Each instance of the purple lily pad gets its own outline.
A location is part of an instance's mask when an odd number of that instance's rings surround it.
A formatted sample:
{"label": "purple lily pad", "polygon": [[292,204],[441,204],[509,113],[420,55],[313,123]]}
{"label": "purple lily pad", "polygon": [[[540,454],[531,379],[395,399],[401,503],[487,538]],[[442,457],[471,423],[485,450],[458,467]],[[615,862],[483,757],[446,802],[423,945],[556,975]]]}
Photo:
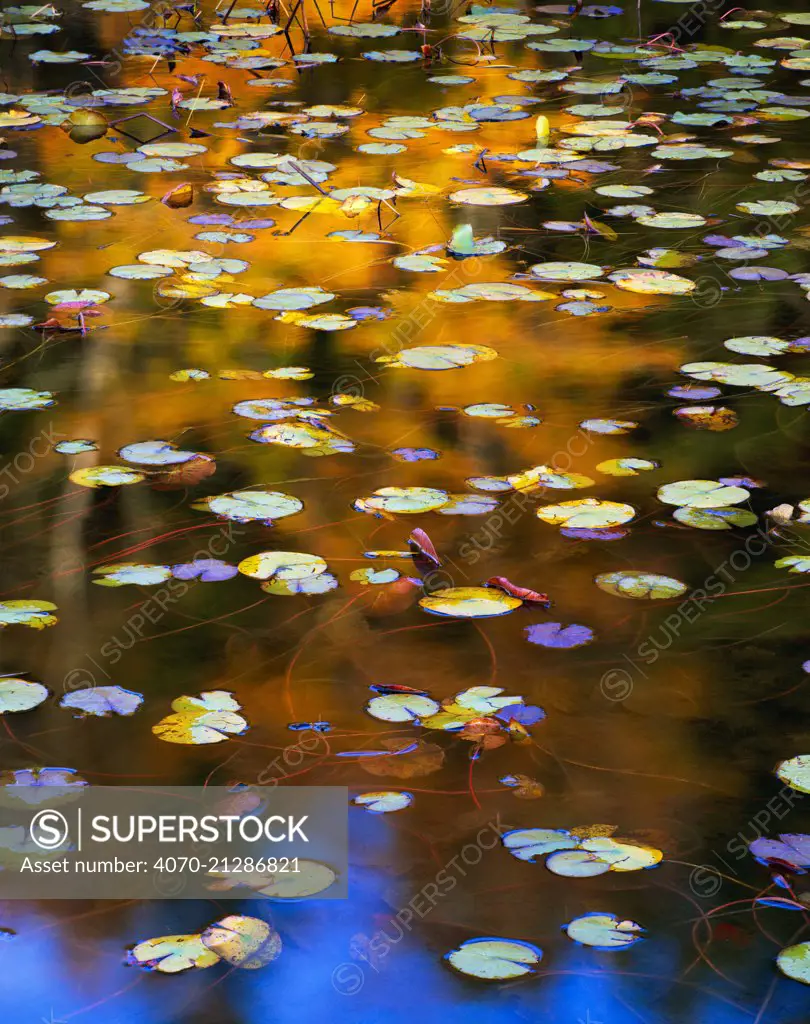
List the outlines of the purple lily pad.
{"label": "purple lily pad", "polygon": [[678,399],[693,400],[706,400],[714,398],[721,394],[721,389],[714,387],[704,387],[696,385],[677,385],[667,390],[667,395]]}
{"label": "purple lily pad", "polygon": [[731,477],[718,477],[720,482],[727,486],[737,486],[752,489],[758,489],[767,485],[764,482],[747,476],[735,476]]}
{"label": "purple lily pad", "polygon": [[495,717],[504,722],[515,721],[524,726],[530,726],[542,720],[546,717],[546,713],[542,708],[532,705],[515,704],[502,708],[496,713]]}
{"label": "purple lily pad", "polygon": [[527,640],[531,643],[550,648],[565,649],[571,649],[589,644],[594,638],[594,633],[590,628],[582,625],[574,624],[566,626],[556,622],[549,623],[539,623],[526,627]]}
{"label": "purple lily pad", "polygon": [[382,308],[383,307],[364,306],[349,308],[346,313],[353,319],[357,321],[372,320],[385,320],[390,316],[391,310]]}
{"label": "purple lily pad", "polygon": [[729,271],[729,276],[737,280],[755,280],[775,281],[787,279],[790,275],[785,271],[777,268],[769,267],[739,267]]}
{"label": "purple lily pad", "polygon": [[192,562],[179,564],[172,567],[172,574],[176,579],[189,580],[197,578],[204,582],[214,582],[228,580],[239,574],[236,567],[220,560],[203,558],[204,559],[196,559]]}
{"label": "purple lily pad", "polygon": [[196,225],[211,226],[232,226],[234,222],[233,215],[221,213],[208,213],[204,214],[199,214],[188,218],[188,222]]}
{"label": "purple lily pad", "polygon": [[431,449],[425,448],[400,448],[392,451],[392,456],[400,461],[409,462],[413,462],[425,460],[434,460],[440,458],[439,453]]}
{"label": "purple lily pad", "polygon": [[810,835],[798,834],[781,834],[778,841],[760,837],[749,844],[749,850],[756,859],[763,863],[776,861],[790,866],[799,873],[803,873],[810,865]]}

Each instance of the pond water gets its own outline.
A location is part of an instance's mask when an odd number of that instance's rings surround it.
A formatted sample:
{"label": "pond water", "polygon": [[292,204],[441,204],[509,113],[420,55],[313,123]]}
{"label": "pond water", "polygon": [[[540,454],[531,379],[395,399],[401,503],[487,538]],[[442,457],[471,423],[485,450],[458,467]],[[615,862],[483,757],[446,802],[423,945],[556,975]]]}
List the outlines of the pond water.
{"label": "pond water", "polygon": [[[531,7],[347,3],[284,6],[66,0],[0,11],[0,389],[1,672],[45,685],[51,694],[23,714],[2,713],[2,783],[24,768],[66,767],[94,785],[323,785],[412,796],[407,806],[379,814],[351,805],[348,901],[7,901],[0,912],[1,1004],[10,1022],[164,1023],[461,1022],[796,1024],[807,1019],[808,946],[780,972],[776,954],[807,939],[806,844],[753,856],[748,843],[806,829],[807,768],[777,765],[807,752],[807,511],[809,397],[810,14],[801,2],[750,12],[719,2]],[[193,969],[171,977],[127,964],[127,947],[155,936],[193,934],[230,912],[261,917],[281,934],[282,956],[261,970]],[[162,742],[153,729],[180,695],[231,692],[249,725],[208,744]],[[444,959],[465,942],[488,937],[529,944],[544,954],[519,977],[480,979]],[[74,717],[59,702],[115,686],[144,697],[134,714]],[[571,853],[516,856],[539,837],[525,829],[562,830]],[[572,940],[565,926],[594,911],[607,916],[590,944]]]}

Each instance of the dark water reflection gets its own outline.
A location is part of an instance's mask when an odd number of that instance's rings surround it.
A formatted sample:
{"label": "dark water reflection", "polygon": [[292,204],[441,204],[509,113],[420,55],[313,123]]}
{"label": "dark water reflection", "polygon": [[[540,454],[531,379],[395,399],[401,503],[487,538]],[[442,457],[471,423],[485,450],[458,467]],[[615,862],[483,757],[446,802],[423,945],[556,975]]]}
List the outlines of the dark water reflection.
{"label": "dark water reflection", "polygon": [[[351,899],[344,903],[5,904],[0,923],[18,933],[0,945],[4,1018],[136,1024],[184,1020],[206,1024],[524,1021],[569,1024],[804,1022],[806,990],[775,973],[772,958],[800,931],[803,915],[750,904],[770,883],[768,871],[737,852],[758,833],[807,830],[804,802],[789,810],[771,769],[806,747],[806,590],[772,566],[791,546],[743,558],[746,533],[673,530],[653,491],[665,481],[749,474],[768,483],[751,501],[755,512],[804,498],[810,448],[805,413],[758,392],[726,389],[740,426],[721,434],[689,430],[671,414],[680,402],[665,395],[683,362],[728,358],[721,341],[735,335],[809,334],[806,298],[792,281],[738,286],[707,260],[700,299],[648,299],[607,288],[614,313],[577,320],[528,302],[444,306],[411,338],[414,344],[465,342],[492,345],[502,358],[452,374],[381,373],[369,357],[390,343],[392,320],[333,335],[278,325],[255,310],[219,311],[188,303],[166,308],[153,300],[150,283],[115,281],[105,271],[150,248],[202,248],[185,213],[154,204],[97,223],[52,225],[35,209],[14,210],[13,232],[60,238],[40,264],[52,287],[106,287],[116,295],[101,329],[83,337],[2,331],[3,386],[56,390],[59,406],[0,419],[0,446],[8,463],[35,438],[94,437],[102,465],[126,442],[163,437],[217,457],[217,475],[192,490],[84,490],[68,482],[65,457],[51,452],[15,478],[0,508],[2,598],[36,597],[57,603],[61,623],[42,634],[13,629],[2,632],[2,670],[28,673],[54,690],[112,683],[144,693],[147,705],[134,719],[75,721],[51,704],[12,720],[0,766],[69,765],[93,782],[126,785],[255,782],[292,742],[289,721],[327,719],[335,726],[326,746],[288,766],[289,783],[411,789],[416,803],[403,815],[351,813]],[[551,594],[561,621],[589,623],[599,641],[580,650],[555,652],[524,643],[522,612],[476,625],[426,617],[415,604],[383,607],[353,586],[316,599],[268,597],[246,578],[195,587],[162,612],[142,589],[93,587],[89,567],[132,559],[173,564],[207,551],[234,563],[269,546],[320,553],[343,581],[368,549],[399,549],[415,524],[427,528],[457,586],[501,575]],[[588,543],[567,539],[519,509],[498,528],[480,518],[429,516],[379,521],[352,511],[351,501],[384,485],[433,486],[463,492],[467,476],[510,473],[570,451],[572,471],[592,474],[597,461],[627,455],[660,460],[663,470],[633,478],[599,478],[598,496],[635,505],[640,516],[623,542]],[[374,682],[398,682],[444,696],[491,681],[547,710],[532,747],[503,746],[478,760],[469,792],[470,744],[442,735],[443,770],[413,781],[373,776],[332,753],[376,744],[381,725],[361,712]],[[236,254],[252,261],[250,291],[315,283],[339,292],[343,306],[391,304],[403,318],[431,288],[466,284],[462,264],[452,284],[398,271],[368,247],[324,243],[325,233],[359,223],[312,216],[287,240],[266,233]],[[535,194],[524,206],[470,210],[477,236],[498,232],[514,248],[487,264],[478,280],[503,280],[537,260],[582,260],[627,267],[644,248],[675,242],[702,254],[704,229],[666,238],[623,219],[616,243],[540,231],[541,221],[597,216],[607,205],[581,184]],[[467,864],[460,852],[491,824],[515,827],[611,824],[664,850],[665,862],[654,871],[565,880],[496,849]],[[149,936],[197,931],[224,907],[269,917],[284,938],[284,955],[268,970],[161,977],[123,966],[123,947]],[[365,105],[378,118],[519,91],[503,69],[483,67],[467,93],[427,83],[425,70],[350,61],[301,77],[283,99]],[[342,412],[337,421],[360,445],[355,455],[315,459],[245,440],[254,424],[229,414],[240,399],[309,395],[322,400],[349,387],[381,405],[376,415]],[[387,183],[391,172],[439,184],[474,173],[442,149],[469,140],[498,152],[532,145],[533,120],[413,141],[399,158],[362,158],[346,140],[327,142],[318,157],[341,164],[338,185]],[[734,205],[766,158],[755,146],[734,158],[651,175],[656,209],[701,210],[729,234],[751,229]],[[177,181],[92,161],[110,140],[80,148],[51,130],[10,134],[21,159],[0,166],[30,167],[79,194],[103,188],[141,188],[158,197]],[[175,696],[219,688],[236,691],[253,727],[244,737],[210,749],[157,743],[150,730]],[[536,943],[546,952],[538,980],[501,986],[475,985],[443,969],[441,956],[476,935],[501,935]],[[718,574],[727,592],[690,623],[666,607],[619,601],[593,587],[594,574],[627,568],[670,574],[696,588]],[[189,508],[204,495],[273,483],[304,500],[305,512],[275,527],[229,524]],[[573,945],[559,927],[593,909],[643,923],[648,938],[627,951],[601,952]],[[125,17],[97,18],[71,2],[58,48],[104,53],[127,31]],[[412,205],[390,233],[411,248],[443,241],[464,217],[440,203]],[[3,76],[12,92],[63,88],[79,76],[76,68],[30,67],[24,47],[2,42]],[[437,408],[489,401],[534,404],[544,421],[540,430],[504,430]],[[455,857],[453,890],[402,932],[394,917]],[[806,121],[779,123],[767,158],[808,158]],[[315,377],[305,382],[218,380],[221,370],[311,366]],[[199,186],[243,148],[224,132],[187,174]],[[639,420],[635,435],[581,439],[577,424],[590,416]],[[580,31],[619,41],[637,35],[635,8]],[[540,801],[517,801],[497,780],[510,772],[531,775],[546,787]],[[683,102],[662,89],[633,96],[633,112],[683,110]],[[644,34],[664,33],[681,7],[643,2]],[[44,315],[39,293],[0,291],[0,310]],[[244,111],[270,104],[239,72],[223,72]],[[395,463],[387,452],[402,445],[440,449],[437,462]],[[605,181],[633,181],[652,160],[634,150]],[[807,269],[806,249],[791,246],[766,261],[794,273]],[[213,378],[200,384],[171,383],[169,373],[186,366],[207,367]],[[692,41],[734,46],[712,20]],[[776,67],[768,86],[795,94],[797,78]],[[149,84],[143,59],[114,84]],[[546,113],[561,111],[572,97],[540,92]],[[535,66],[529,50],[501,47],[515,65]],[[611,62],[587,58],[588,74],[612,75]],[[800,375],[805,356],[787,356],[777,365]],[[369,955],[366,944],[380,932],[385,955]],[[697,69],[678,80],[693,87],[707,78]],[[162,87],[177,84],[162,66],[153,76]],[[190,59],[179,70],[191,74],[211,67]],[[331,46],[316,30],[315,51]]]}

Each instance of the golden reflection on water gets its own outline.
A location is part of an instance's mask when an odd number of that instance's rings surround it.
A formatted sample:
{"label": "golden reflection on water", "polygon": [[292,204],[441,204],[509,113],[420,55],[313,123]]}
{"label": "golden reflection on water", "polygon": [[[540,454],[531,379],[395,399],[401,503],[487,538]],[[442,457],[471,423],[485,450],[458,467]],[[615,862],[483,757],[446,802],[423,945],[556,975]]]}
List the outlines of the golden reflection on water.
{"label": "golden reflection on water", "polygon": [[[611,312],[581,319],[559,314],[552,301],[440,305],[426,297],[432,289],[505,279],[539,260],[587,260],[620,267],[661,238],[622,221],[618,242],[539,231],[542,220],[578,219],[592,196],[589,175],[575,175],[514,208],[454,208],[443,199],[404,199],[380,213],[390,245],[359,245],[325,239],[328,231],[378,228],[376,207],[356,219],[313,212],[288,237],[264,229],[246,246],[199,244],[187,216],[217,207],[202,187],[247,146],[211,125],[261,107],[278,96],[245,86],[245,74],[191,59],[181,71],[225,80],[239,101],[235,110],[193,116],[208,151],[180,175],[148,175],[91,160],[111,139],[78,148],[60,131],[26,132],[13,140],[26,162],[78,194],[111,187],[144,190],[157,199],[180,179],[195,183],[194,208],[122,207],[106,222],[48,224],[60,244],[36,265],[55,287],[109,288],[114,298],[87,337],[6,331],[0,341],[7,385],[53,389],[57,407],[2,422],[7,457],[37,436],[96,439],[99,451],[76,457],[75,467],[114,462],[117,449],[138,439],[164,438],[215,456],[218,474],[190,491],[123,487],[110,494],[78,489],[66,479],[65,457],[49,453],[18,481],[3,511],[3,596],[51,599],[59,606],[60,626],[42,635],[3,634],[3,666],[43,681],[53,690],[110,681],[146,694],[146,706],[133,720],[76,723],[51,706],[13,722],[2,767],[47,763],[76,767],[93,782],[251,783],[295,741],[289,722],[327,720],[335,726],[317,752],[284,769],[290,783],[409,788],[417,798],[406,820],[352,818],[355,883],[349,907],[281,907],[277,924],[293,947],[286,975],[225,986],[195,1004],[197,979],[180,980],[171,1012],[189,1020],[251,1021],[282,984],[310,987],[320,1020],[386,1020],[392,997],[413,1012],[413,983],[430,992],[447,1021],[478,1005],[464,983],[436,976],[438,956],[467,935],[507,935],[540,944],[557,970],[581,972],[576,992],[550,977],[545,991],[487,1002],[489,1018],[575,1020],[592,1005],[593,1022],[617,1020],[629,980],[604,968],[602,996],[587,988],[590,964],[559,935],[559,925],[600,907],[643,922],[662,942],[636,970],[660,978],[686,971],[695,955],[688,924],[705,906],[689,887],[690,867],[710,860],[772,791],[771,765],[803,746],[801,690],[775,706],[757,702],[797,686],[804,598],[775,586],[768,558],[730,571],[727,589],[751,594],[715,601],[691,623],[665,609],[618,601],[593,586],[596,573],[628,568],[667,573],[698,587],[742,545],[738,537],[669,529],[653,491],[661,482],[747,473],[769,481],[768,502],[793,498],[805,459],[802,414],[763,397],[739,399],[740,428],[719,435],[688,430],[671,415],[678,402],[665,396],[683,362],[712,357],[731,333],[771,334],[807,320],[798,289],[759,289],[714,305],[602,289]],[[305,73],[279,98],[358,105],[370,114],[337,143],[260,135],[260,146],[338,163],[333,185],[386,184],[393,173],[444,187],[485,177],[449,147],[468,142],[487,150],[491,180],[523,188],[531,182],[498,169],[497,153],[533,145],[534,118],[466,133],[432,132],[398,156],[369,158],[353,149],[385,117],[519,91],[507,72],[535,61],[507,46],[508,57],[473,71],[477,82],[462,94],[429,82],[419,64],[405,70],[353,60]],[[366,968],[367,987],[346,1004],[328,982],[357,934],[370,936],[476,833],[495,819],[512,827],[610,824],[661,847],[670,863],[655,872],[568,883],[498,852],[484,858],[384,962]],[[372,683],[427,688],[438,700],[472,685],[495,684],[546,709],[532,744],[504,746],[470,763],[468,741],[424,735],[446,751],[442,771],[411,781],[374,776],[333,752],[375,746],[386,731],[362,712]],[[544,461],[597,478],[599,497],[634,504],[640,514],[627,539],[603,544],[567,539],[515,500],[496,516],[375,519],[352,510],[352,501],[382,486],[430,486],[465,492],[466,477],[508,474]],[[522,628],[543,615],[526,611],[474,625],[424,616],[414,590],[346,584],[367,549],[401,549],[416,524],[426,529],[445,560],[443,580],[469,587],[497,574],[552,596],[554,620],[590,624],[598,642],[574,652],[527,645]],[[336,308],[383,305],[393,316],[339,333],[308,332],[253,308],[222,311],[158,300],[150,282],[110,279],[108,269],[160,247],[204,250],[252,263],[232,287],[258,296],[274,288],[317,284],[338,293]],[[269,546],[323,555],[344,586],[325,597],[285,599],[263,594],[250,579],[198,586],[163,611],[134,590],[93,587],[90,567],[120,561],[183,562],[204,551],[233,563]],[[34,947],[49,971],[59,963],[54,989],[75,1010],[132,983],[118,959],[122,946],[144,935],[198,926],[191,908],[172,905],[95,911]],[[231,415],[239,400],[361,394],[381,407],[377,413],[340,410],[335,424],[358,444],[356,453],[315,459],[246,439],[259,423]],[[252,725],[249,733],[214,750],[157,744],[149,729],[177,694],[235,690]],[[666,986],[654,1019],[707,1019],[721,1003],[697,994],[716,987],[738,1007],[760,994],[765,953],[721,949],[711,956],[742,990],[728,989],[704,961],[695,989]],[[272,528],[225,523],[189,507],[203,496],[248,486],[278,487],[304,500],[304,512]],[[446,240],[464,220],[510,245],[501,256],[446,264],[438,274],[413,275],[393,268],[390,257]],[[500,358],[443,374],[383,368],[372,357],[410,343],[491,345]],[[706,180],[649,177],[677,209],[691,209],[710,188],[722,217],[751,171],[744,151]],[[477,402],[531,403],[543,424],[536,429],[504,429],[453,410]],[[169,1020],[156,996],[142,983],[90,1020]],[[602,478],[595,464],[622,455],[659,459],[662,470],[635,478]],[[221,380],[224,370],[310,366],[311,381]],[[9,71],[19,92],[66,79],[12,54]],[[115,85],[177,84],[165,69],[143,59],[129,63]],[[639,420],[640,431],[620,437],[595,437],[577,426],[590,416]],[[539,801],[518,801],[497,780],[510,772],[530,775],[546,789]],[[24,945],[27,924],[68,918],[61,908],[10,909]],[[117,46],[123,25],[108,16],[95,36],[94,53]],[[388,453],[401,446],[435,448],[438,461],[398,463]],[[205,367],[212,379],[180,384],[168,376],[180,367]],[[270,206],[253,212],[289,230],[299,215]],[[0,293],[6,308],[43,314],[43,306]],[[31,211],[22,210],[19,233],[46,233]],[[566,121],[564,95],[547,111],[554,129]],[[637,175],[650,159],[626,154],[621,164]],[[310,11],[315,50],[331,47]],[[610,32],[633,33],[635,10]],[[163,100],[148,111],[175,125]],[[727,901],[748,891],[724,881]],[[751,866],[733,864],[730,874],[751,877]],[[288,1009],[272,1020],[305,1020]],[[726,1021],[750,1019],[725,1007]]]}

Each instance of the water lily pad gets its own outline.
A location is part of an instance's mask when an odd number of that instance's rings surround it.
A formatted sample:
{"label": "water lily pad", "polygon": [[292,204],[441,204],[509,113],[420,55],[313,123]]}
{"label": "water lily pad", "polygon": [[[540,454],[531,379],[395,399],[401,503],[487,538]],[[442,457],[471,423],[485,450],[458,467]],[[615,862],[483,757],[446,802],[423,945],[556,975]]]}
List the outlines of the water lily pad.
{"label": "water lily pad", "polygon": [[218,559],[204,558],[196,558],[190,562],[178,564],[171,567],[173,577],[177,579],[186,580],[198,579],[202,582],[218,582],[230,579],[238,574],[238,568]]}
{"label": "water lily pad", "polygon": [[464,494],[449,494],[447,503],[435,510],[441,515],[482,515],[492,513],[498,506],[498,500],[484,495]]}
{"label": "water lily pad", "polygon": [[551,622],[547,623],[539,623],[526,627],[525,631],[529,642],[546,648],[563,649],[571,649],[583,646],[592,642],[594,638],[594,633],[589,627],[578,625],[564,626],[560,623]]}
{"label": "water lily pad", "polygon": [[377,791],[358,795],[352,802],[356,805],[364,808],[370,813],[389,813],[405,809],[414,801],[411,794],[405,792],[389,791]]}
{"label": "water lily pad", "polygon": [[674,211],[676,212],[658,213],[647,215],[643,215],[636,218],[636,223],[649,227],[665,229],[687,229],[701,226],[707,222],[701,215]]}
{"label": "water lily pad", "polygon": [[33,709],[45,701],[49,694],[47,687],[37,682],[30,682],[23,679],[8,676],[0,677],[0,714],[21,712]]}
{"label": "water lily pad", "polygon": [[234,491],[205,499],[204,506],[217,516],[239,522],[259,521],[271,525],[274,520],[297,514],[303,509],[303,502],[296,498],[283,492],[258,490]]}
{"label": "water lily pad", "polygon": [[571,262],[551,262],[534,264],[529,268],[534,277],[547,281],[578,281],[591,280],[601,277],[603,273],[603,268],[594,264]]}
{"label": "water lily pad", "polygon": [[58,620],[56,615],[50,614],[56,610],[56,605],[48,601],[34,600],[11,600],[0,602],[0,630],[10,625],[21,625],[40,630],[56,624]]}
{"label": "water lily pad", "polygon": [[122,206],[139,205],[151,201],[151,197],[141,192],[133,190],[119,189],[94,192],[85,194],[84,199],[87,203],[105,206]]}
{"label": "water lily pad", "polygon": [[529,862],[534,862],[536,858],[561,850],[572,850],[577,848],[580,840],[564,829],[529,828],[527,829],[516,829],[506,832],[502,838],[503,845],[517,859]]}
{"label": "water lily pad", "polygon": [[723,343],[726,348],[745,355],[762,356],[780,355],[791,350],[790,343],[779,338],[768,336],[746,336],[726,339]]}
{"label": "water lily pad", "polygon": [[739,424],[739,418],[734,411],[726,407],[708,405],[710,406],[695,406],[681,407],[674,410],[673,414],[683,423],[690,427],[697,429],[705,429],[717,432],[733,429]]}
{"label": "water lily pad", "polygon": [[132,563],[116,563],[93,570],[94,574],[101,575],[101,579],[92,580],[95,584],[107,587],[117,587],[127,585],[156,585],[164,582],[172,576],[170,566]]}
{"label": "water lily pad", "polygon": [[355,447],[353,443],[324,423],[309,422],[299,423],[271,423],[249,434],[251,440],[264,444],[272,444],[299,450],[303,454],[314,457],[353,452]]}
{"label": "water lily pad", "polygon": [[123,466],[93,466],[76,470],[70,474],[69,479],[74,483],[87,487],[115,487],[135,484],[145,479],[145,474]]}
{"label": "water lily pad", "polygon": [[335,298],[334,294],[325,290],[318,286],[313,286],[302,288],[284,288],[255,299],[253,303],[257,308],[272,310],[301,310],[330,301]]}
{"label": "water lily pad", "polygon": [[118,455],[126,461],[141,465],[156,465],[154,466],[181,464],[196,458],[199,453],[177,449],[172,443],[160,440],[131,443],[119,450]]}
{"label": "water lily pad", "polygon": [[0,236],[0,252],[9,253],[29,253],[42,251],[50,249],[56,246],[57,242],[53,240],[45,239],[32,236]]}
{"label": "water lily pad", "polygon": [[607,435],[619,435],[628,433],[637,427],[638,423],[631,421],[600,419],[589,419],[581,422],[579,426],[583,429],[591,433]]}
{"label": "water lily pad", "polygon": [[795,981],[810,986],[810,942],[802,942],[783,948],[776,957],[776,964],[781,973]]}
{"label": "water lily pad", "polygon": [[802,793],[810,793],[810,755],[799,755],[781,762],[777,765],[776,774],[785,784]]}
{"label": "water lily pad", "polygon": [[366,704],[366,711],[373,717],[382,721],[391,722],[417,722],[421,719],[429,717],[438,713],[441,706],[431,698],[418,694],[402,694],[394,693],[374,697]]}
{"label": "water lily pad", "polygon": [[601,573],[594,578],[599,589],[618,597],[637,599],[662,600],[679,597],[687,591],[687,585],[676,579],[658,574],[635,570]]}
{"label": "water lily pad", "polygon": [[278,958],[282,951],[282,941],[275,929],[265,921],[257,918],[234,914],[227,916],[205,929],[200,938],[204,946],[222,960],[233,967],[244,969],[258,969]]}
{"label": "water lily pad", "polygon": [[727,507],[707,508],[684,507],[676,509],[673,513],[673,518],[681,523],[698,529],[711,530],[726,530],[736,527],[746,527],[757,523],[757,517],[754,513],[747,510]]}
{"label": "water lily pad", "polygon": [[517,940],[492,938],[469,939],[456,949],[446,954],[445,959],[449,965],[461,974],[487,981],[505,981],[534,973],[543,955],[539,948],[529,943]]}
{"label": "water lily pad", "polygon": [[745,202],[737,204],[737,208],[745,213],[754,214],[769,217],[775,217],[788,215],[798,212],[800,208],[797,204],[787,201],[762,200],[760,201]]}
{"label": "water lily pad", "polygon": [[27,388],[6,388],[0,390],[0,411],[22,411],[37,410],[52,407],[56,402],[53,393],[48,391],[38,391]]}
{"label": "water lily pad", "polygon": [[278,596],[293,596],[301,594],[312,595],[319,595],[327,593],[335,589],[339,586],[337,579],[330,572],[322,572],[317,575],[299,579],[284,579],[277,577],[272,577],[267,581],[261,584],[261,589],[265,592]]}
{"label": "water lily pad", "polygon": [[67,693],[60,701],[60,707],[74,709],[79,712],[79,716],[87,715],[101,717],[109,717],[115,715],[128,716],[134,714],[144,701],[143,695],[115,685],[84,688]]}
{"label": "water lily pad", "polygon": [[694,290],[696,286],[694,282],[662,270],[634,268],[629,268],[612,272],[608,276],[620,289],[640,294],[657,295],[684,295]]}
{"label": "water lily pad", "polygon": [[176,974],[184,971],[209,967],[221,962],[219,956],[203,944],[200,935],[171,935],[146,940],[135,945],[129,950],[128,959],[131,964],[166,974]]}
{"label": "water lily pad", "polygon": [[361,500],[367,507],[374,510],[403,514],[412,514],[435,510],[440,508],[448,502],[449,496],[447,492],[435,488],[415,487],[385,487],[377,489],[370,497]]}
{"label": "water lily pad", "polygon": [[787,556],[777,560],[774,564],[776,568],[786,568],[793,573],[805,573],[810,572],[810,558],[801,556]]}
{"label": "water lily pad", "polygon": [[513,189],[491,186],[493,187],[483,187],[463,189],[452,193],[449,197],[450,201],[464,205],[477,206],[499,206],[512,205],[525,202],[529,198],[527,194]]}
{"label": "water lily pad", "polygon": [[639,473],[653,470],[659,468],[659,463],[652,460],[642,459],[631,457],[622,457],[614,459],[606,460],[597,464],[596,469],[600,472],[612,476],[635,476]]}
{"label": "water lily pad", "polygon": [[638,942],[642,937],[644,930],[641,926],[630,920],[621,920],[613,915],[596,912],[591,912],[575,919],[563,928],[569,938],[580,944],[604,950],[626,948]]}
{"label": "water lily pad", "polygon": [[419,604],[426,611],[435,615],[462,618],[486,618],[507,614],[522,605],[521,600],[497,589],[480,587],[454,587],[444,589],[435,594],[421,598]]}
{"label": "water lily pad", "polygon": [[633,519],[637,512],[631,505],[591,498],[583,498],[557,504],[542,506],[536,510],[536,515],[543,521],[552,525],[564,525],[571,528],[582,529],[603,529],[621,525]]}
{"label": "water lily pad", "polygon": [[583,474],[558,472],[552,466],[536,466],[506,478],[507,483],[516,490],[526,493],[530,493],[540,488],[559,489],[580,489],[589,487],[594,484],[594,480]]}
{"label": "water lily pad", "polygon": [[300,552],[274,551],[268,551],[243,559],[238,565],[238,572],[255,579],[266,580],[273,578],[285,580],[300,580],[319,575],[327,570],[327,562],[318,556]]}
{"label": "water lily pad", "polygon": [[666,504],[694,508],[718,508],[737,504],[748,499],[750,495],[746,488],[724,485],[718,481],[706,480],[687,480],[663,485],[657,492],[658,499]]}
{"label": "water lily pad", "polygon": [[166,717],[153,727],[152,731],[158,738],[167,742],[186,745],[212,744],[227,740],[229,735],[239,735],[248,729],[248,722],[237,713],[242,708],[230,693],[218,690],[203,693],[198,697],[183,696],[174,700],[171,706],[174,713]]}
{"label": "water lily pad", "polygon": [[408,368],[433,371],[455,369],[470,365],[478,361],[489,361],[498,357],[493,349],[478,345],[447,344],[449,345],[421,346],[402,350],[393,357],[388,355],[377,357],[377,363],[384,363],[393,367]]}
{"label": "water lily pad", "polygon": [[172,268],[167,266],[134,264],[135,265],[124,265],[111,268],[108,273],[112,276],[128,280],[151,280],[158,279],[162,277],[171,277],[174,272]]}

